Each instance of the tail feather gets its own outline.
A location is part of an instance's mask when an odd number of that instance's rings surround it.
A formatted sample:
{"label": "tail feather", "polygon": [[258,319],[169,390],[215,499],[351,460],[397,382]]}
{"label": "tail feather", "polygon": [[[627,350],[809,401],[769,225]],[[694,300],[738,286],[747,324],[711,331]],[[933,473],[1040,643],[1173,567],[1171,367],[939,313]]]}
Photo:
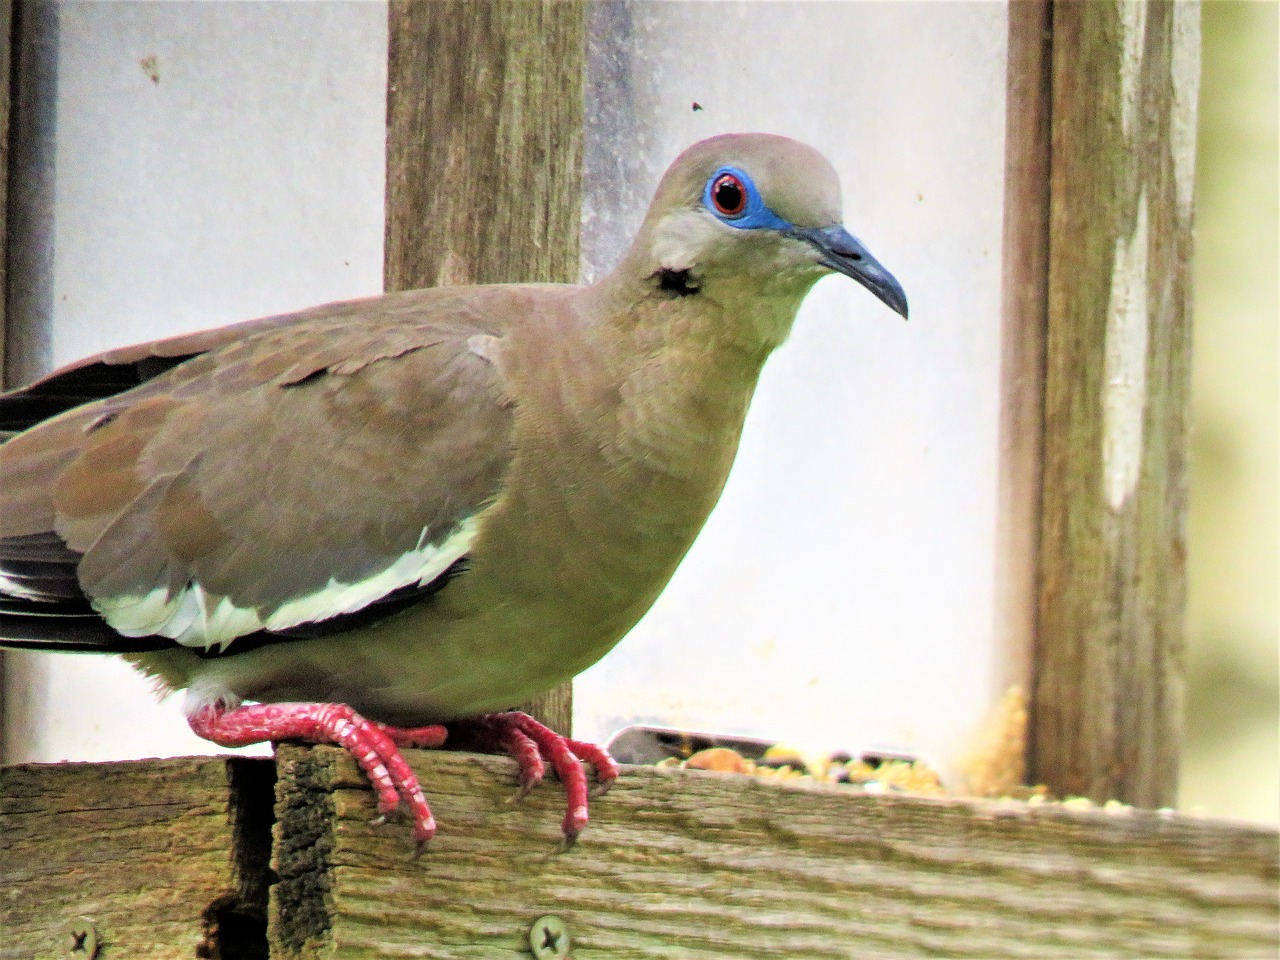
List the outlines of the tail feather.
{"label": "tail feather", "polygon": [[80,588],[75,567],[78,557],[53,532],[0,539],[0,647],[70,652],[78,651],[108,653],[138,652],[164,648],[172,643],[166,637],[132,638],[121,636],[102,620]]}
{"label": "tail feather", "polygon": [[81,556],[68,548],[65,543],[56,533],[50,532],[0,538],[0,567],[9,568],[13,562],[28,562],[64,565],[73,568]]}
{"label": "tail feather", "polygon": [[85,602],[32,600],[0,592],[0,648],[39,649],[52,651],[113,653],[136,652],[163,649],[173,642],[163,637],[128,638],[114,632]]}
{"label": "tail feather", "polygon": [[81,595],[79,584],[73,579],[68,579],[59,575],[45,577],[36,575],[20,575],[0,569],[0,597],[7,596],[37,601],[77,600]]}
{"label": "tail feather", "polygon": [[93,421],[72,417],[24,439],[24,431],[68,411],[131,389],[208,348],[206,334],[174,341],[162,347],[123,350],[66,368],[27,386],[0,395],[0,568],[0,647],[10,648],[117,653],[160,649],[173,645],[167,637],[125,638],[102,621],[80,588],[76,572],[80,557],[53,530],[53,484],[68,462],[77,455]]}

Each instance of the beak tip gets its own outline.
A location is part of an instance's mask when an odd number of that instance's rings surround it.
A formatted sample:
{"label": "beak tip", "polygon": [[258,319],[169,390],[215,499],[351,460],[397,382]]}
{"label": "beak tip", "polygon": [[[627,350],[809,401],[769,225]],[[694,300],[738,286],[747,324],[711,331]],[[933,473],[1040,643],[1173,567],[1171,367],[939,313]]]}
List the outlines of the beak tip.
{"label": "beak tip", "polygon": [[893,310],[901,316],[904,320],[909,320],[908,303],[904,293],[900,299],[895,302],[889,304]]}
{"label": "beak tip", "polygon": [[900,284],[886,271],[878,283],[872,284],[867,284],[868,288],[886,305],[905,320],[909,319],[909,312],[907,296]]}
{"label": "beak tip", "polygon": [[876,278],[880,282],[872,283],[864,283],[883,303],[905,320],[909,319],[908,301],[905,292],[893,277],[885,271],[882,276]]}

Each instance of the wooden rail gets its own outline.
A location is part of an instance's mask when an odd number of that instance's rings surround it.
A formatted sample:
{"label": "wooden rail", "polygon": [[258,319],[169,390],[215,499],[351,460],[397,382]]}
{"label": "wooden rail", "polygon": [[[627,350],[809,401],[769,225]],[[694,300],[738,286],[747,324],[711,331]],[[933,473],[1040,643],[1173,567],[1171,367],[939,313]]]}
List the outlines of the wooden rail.
{"label": "wooden rail", "polygon": [[512,805],[513,764],[505,758],[446,752],[414,752],[410,760],[427,787],[442,828],[428,853],[414,859],[405,823],[373,824],[374,798],[351,760],[336,748],[281,746],[276,759],[206,758],[5,768],[0,786],[3,825],[0,876],[0,958],[87,957],[86,940],[101,958],[528,957],[530,926],[546,914],[559,918],[570,932],[573,958],[937,957],[1273,957],[1278,944],[1277,833],[1261,827],[1145,811],[1078,811],[1012,802],[942,801],[862,794],[843,787],[666,769],[628,768],[610,793],[594,804],[591,824],[573,851],[562,852],[558,828],[563,802],[554,782]]}

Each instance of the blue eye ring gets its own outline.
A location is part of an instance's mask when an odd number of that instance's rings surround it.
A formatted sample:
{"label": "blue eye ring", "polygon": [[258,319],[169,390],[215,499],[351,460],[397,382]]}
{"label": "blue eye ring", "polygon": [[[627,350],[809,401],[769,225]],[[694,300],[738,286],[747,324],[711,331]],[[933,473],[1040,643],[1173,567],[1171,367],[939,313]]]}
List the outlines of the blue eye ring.
{"label": "blue eye ring", "polygon": [[740,229],[767,229],[784,231],[793,229],[792,225],[768,208],[751,178],[741,169],[731,166],[722,166],[708,178],[703,191],[703,203],[707,210],[728,226]]}

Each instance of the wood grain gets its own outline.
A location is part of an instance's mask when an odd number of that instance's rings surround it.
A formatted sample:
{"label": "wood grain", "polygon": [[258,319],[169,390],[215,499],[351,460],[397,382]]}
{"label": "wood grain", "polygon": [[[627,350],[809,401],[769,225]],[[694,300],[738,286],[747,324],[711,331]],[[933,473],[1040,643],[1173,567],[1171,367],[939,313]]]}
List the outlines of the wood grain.
{"label": "wood grain", "polygon": [[[465,3],[392,0],[389,10],[386,207],[384,283],[387,290],[494,282],[578,282],[580,273],[579,237],[585,69],[586,7],[580,0],[469,0]],[[567,685],[520,707],[562,734],[570,731],[571,687]]]}
{"label": "wood grain", "polygon": [[[0,391],[6,387],[6,331],[8,323],[8,204],[10,113],[10,89],[12,70],[13,26],[13,0],[0,0]],[[5,728],[3,704],[5,685],[5,654],[0,650],[0,759],[4,758]]]}
{"label": "wood grain", "polygon": [[[9,178],[10,88],[12,68],[13,26],[13,0],[0,0],[0,390],[5,387],[5,348],[7,317],[7,281],[8,271],[7,238],[8,188]],[[2,733],[2,718],[0,718],[0,733]],[[0,671],[0,683],[4,677]]]}
{"label": "wood grain", "polygon": [[1002,291],[999,509],[997,536],[997,636],[995,668],[999,689],[1030,689],[1038,607],[1038,576],[1045,339],[1049,241],[1049,141],[1051,93],[1051,4],[1046,0],[1023,0],[1008,4],[1008,45]]}
{"label": "wood grain", "polygon": [[266,958],[265,919],[273,766],[268,760],[202,757],[140,762],[9,766],[0,773],[0,959],[74,956],[70,928],[81,916],[91,920],[101,946],[100,957],[139,960],[189,960],[196,957]]}
{"label": "wood grain", "polygon": [[577,282],[579,275],[585,4],[552,0],[418,3],[396,0],[390,4],[385,282],[388,291],[446,284],[541,281]]}
{"label": "wood grain", "polygon": [[1051,193],[1039,617],[1031,727],[1031,777],[1061,793],[1120,799],[1152,808],[1174,802],[1181,726],[1190,336],[1189,302],[1195,114],[1199,68],[1197,4],[1054,3]]}
{"label": "wood grain", "polygon": [[53,137],[57,62],[57,8],[46,4],[13,4],[10,33],[9,102],[5,194],[5,316],[3,380],[8,387],[28,383],[50,367],[50,334],[46,321],[52,309],[52,241],[48,226],[53,200],[53,166],[42,153]]}
{"label": "wood grain", "polygon": [[1013,803],[937,801],[860,794],[839,787],[650,768],[628,768],[610,793],[593,804],[591,823],[572,852],[559,852],[562,793],[546,782],[521,804],[510,804],[515,768],[507,758],[413,751],[409,759],[426,786],[442,828],[428,853],[412,859],[404,823],[372,826],[374,799],[351,759],[333,748],[280,748],[276,868],[282,879],[271,899],[273,957],[528,957],[527,932],[533,920],[549,912],[568,922],[575,960],[599,958],[1106,957],[1256,957],[1269,955],[1277,943],[1277,835],[1266,829],[1145,812],[1078,812]]}
{"label": "wood grain", "polygon": [[[10,767],[0,773],[0,959],[71,956],[70,925],[87,915],[100,940],[100,958],[223,958],[398,957],[473,958],[528,957],[527,932],[534,919],[550,912],[568,922],[575,958],[958,957],[1257,957],[1273,955],[1280,932],[1276,890],[1280,843],[1275,830],[1147,812],[1078,812],[1013,803],[937,801],[860,794],[840,787],[651,768],[627,768],[611,793],[594,801],[591,824],[573,851],[561,852],[562,794],[553,781],[513,805],[514,764],[506,758],[413,750],[407,755],[430,795],[442,828],[428,853],[414,859],[406,822],[373,825],[375,798],[351,758],[338,748],[284,746],[276,759],[208,758]],[[261,922],[266,885],[274,877],[266,926]]]}

